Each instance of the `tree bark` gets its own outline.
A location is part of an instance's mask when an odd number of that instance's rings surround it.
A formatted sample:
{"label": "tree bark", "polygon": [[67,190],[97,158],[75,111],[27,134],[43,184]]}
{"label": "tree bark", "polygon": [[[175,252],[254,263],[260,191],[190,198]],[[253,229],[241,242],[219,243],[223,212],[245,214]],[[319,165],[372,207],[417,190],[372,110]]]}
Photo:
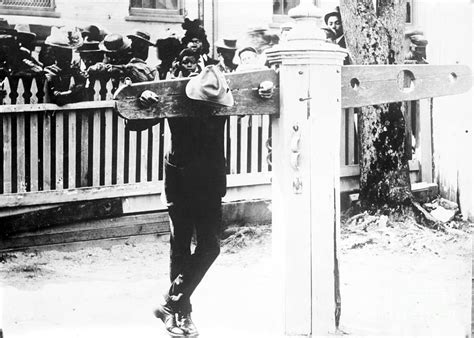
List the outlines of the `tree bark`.
{"label": "tree bark", "polygon": [[[383,105],[364,107],[358,110],[358,124],[360,147],[359,157],[360,175],[360,199],[362,207],[366,209],[397,208],[402,205],[409,205],[412,199],[409,174],[408,159],[405,148],[405,136],[404,103],[392,103]],[[341,0],[341,14],[347,46],[353,63],[369,65],[382,64],[404,64],[404,28],[406,5],[406,0],[377,0],[377,6],[375,10],[373,0]]]}

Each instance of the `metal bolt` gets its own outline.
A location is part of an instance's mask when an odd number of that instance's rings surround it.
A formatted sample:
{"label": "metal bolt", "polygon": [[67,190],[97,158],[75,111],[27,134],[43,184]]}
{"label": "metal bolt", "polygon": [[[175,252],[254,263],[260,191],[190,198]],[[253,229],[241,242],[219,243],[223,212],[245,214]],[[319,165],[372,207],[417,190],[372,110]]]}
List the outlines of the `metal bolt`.
{"label": "metal bolt", "polygon": [[301,70],[297,73],[300,75],[304,74],[305,73]]}

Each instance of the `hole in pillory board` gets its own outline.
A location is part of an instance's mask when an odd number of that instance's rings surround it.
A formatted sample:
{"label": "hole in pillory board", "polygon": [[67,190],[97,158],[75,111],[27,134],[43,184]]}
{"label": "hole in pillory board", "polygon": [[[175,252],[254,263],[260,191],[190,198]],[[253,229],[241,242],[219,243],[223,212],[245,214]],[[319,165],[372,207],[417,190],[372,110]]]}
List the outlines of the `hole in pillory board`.
{"label": "hole in pillory board", "polygon": [[352,78],[350,81],[351,88],[352,87],[354,90],[358,90],[360,86],[360,81],[356,78]]}
{"label": "hole in pillory board", "polygon": [[398,73],[397,78],[397,82],[399,90],[403,92],[408,93],[413,91],[415,87],[415,82],[416,80],[414,75],[411,71],[407,70],[403,70]]}
{"label": "hole in pillory board", "polygon": [[457,81],[458,77],[456,73],[455,72],[451,72],[449,75],[450,84],[451,83],[455,83]]}

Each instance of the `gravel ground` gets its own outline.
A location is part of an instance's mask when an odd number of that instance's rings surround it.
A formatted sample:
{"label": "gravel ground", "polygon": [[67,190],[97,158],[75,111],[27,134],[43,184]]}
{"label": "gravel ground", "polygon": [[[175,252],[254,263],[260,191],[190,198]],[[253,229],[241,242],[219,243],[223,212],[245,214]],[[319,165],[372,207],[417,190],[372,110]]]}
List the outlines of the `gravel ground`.
{"label": "gravel ground", "polygon": [[[161,294],[168,286],[168,246],[166,236],[150,242],[127,243],[106,249],[90,247],[71,252],[57,251],[29,252],[16,252],[0,257],[2,327],[5,338],[24,337],[166,337],[161,322],[152,316],[152,309],[161,299]],[[392,223],[377,219],[365,229],[356,224],[342,227],[340,260],[342,304],[341,333],[350,336],[468,336],[471,329],[471,280],[472,224],[449,227],[447,234],[422,228],[409,221]],[[226,234],[221,255],[211,269],[193,297],[194,308],[193,317],[203,337],[277,337],[279,325],[272,285],[271,230],[269,226],[234,228]]]}

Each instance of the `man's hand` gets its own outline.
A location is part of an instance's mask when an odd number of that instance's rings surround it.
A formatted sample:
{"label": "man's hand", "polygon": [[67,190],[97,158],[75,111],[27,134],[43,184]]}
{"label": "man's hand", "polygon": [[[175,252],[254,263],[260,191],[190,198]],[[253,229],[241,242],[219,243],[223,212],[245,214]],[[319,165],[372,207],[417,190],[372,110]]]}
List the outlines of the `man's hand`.
{"label": "man's hand", "polygon": [[61,67],[60,69],[57,65],[51,65],[44,68],[44,69],[47,80],[49,81],[61,71]]}
{"label": "man's hand", "polygon": [[273,95],[275,87],[272,81],[264,81],[259,85],[258,90],[258,92],[261,98],[266,99],[270,99]]}
{"label": "man's hand", "polygon": [[148,108],[159,101],[159,96],[155,93],[149,90],[145,90],[141,95],[139,98],[139,103],[142,108]]}

